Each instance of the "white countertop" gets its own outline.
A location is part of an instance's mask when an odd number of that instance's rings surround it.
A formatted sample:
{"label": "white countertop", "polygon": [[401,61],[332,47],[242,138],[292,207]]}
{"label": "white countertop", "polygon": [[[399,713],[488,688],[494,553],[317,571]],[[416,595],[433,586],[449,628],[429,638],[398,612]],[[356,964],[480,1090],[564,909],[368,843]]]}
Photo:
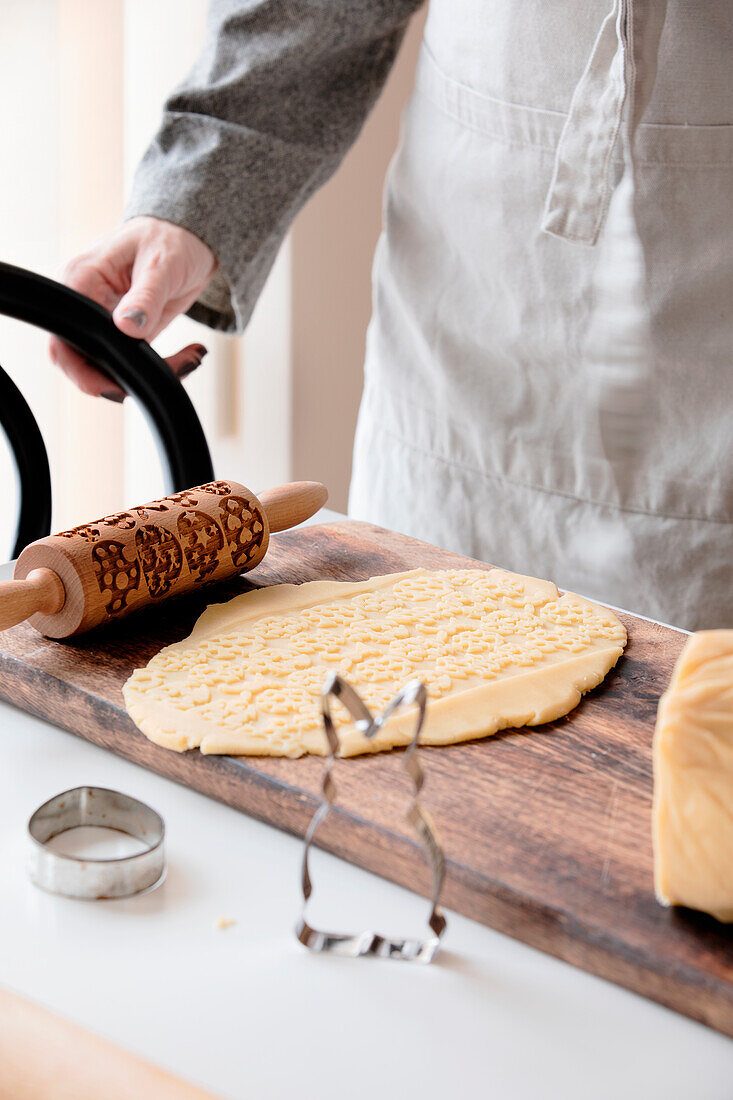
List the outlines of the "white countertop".
{"label": "white countertop", "polygon": [[[441,954],[432,966],[376,960],[351,960],[311,955],[294,940],[293,927],[298,915],[301,842],[5,705],[0,705],[3,759],[0,786],[0,983],[220,1095],[239,1100],[342,1100],[455,1097],[506,1100],[618,1100],[619,1096],[652,1100],[730,1100],[733,1071],[733,1043],[710,1030],[452,913]],[[119,901],[81,902],[45,894],[28,883],[24,867],[27,818],[38,805],[56,792],[83,784],[113,787],[150,803],[166,820],[169,869],[165,884],[147,895]],[[314,922],[352,931],[368,926],[399,934],[420,931],[427,906],[421,899],[319,851],[313,856]],[[231,916],[237,922],[225,931],[214,928],[218,916]]]}

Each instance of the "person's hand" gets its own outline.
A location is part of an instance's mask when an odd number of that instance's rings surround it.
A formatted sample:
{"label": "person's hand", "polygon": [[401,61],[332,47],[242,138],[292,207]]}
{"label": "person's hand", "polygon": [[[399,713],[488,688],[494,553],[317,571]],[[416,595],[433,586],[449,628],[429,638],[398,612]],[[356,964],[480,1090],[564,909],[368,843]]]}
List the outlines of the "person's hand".
{"label": "person's hand", "polygon": [[[67,265],[62,278],[66,284],[91,298],[110,311],[118,328],[128,335],[151,341],[178,315],[186,312],[216,273],[217,260],[210,248],[192,233],[171,223],[152,217],[137,217],[121,225]],[[75,350],[56,337],[51,337],[49,350],[51,358],[83,392],[119,401],[124,399],[123,391]],[[193,343],[166,360],[181,378],[199,365],[207,350],[203,345]]]}

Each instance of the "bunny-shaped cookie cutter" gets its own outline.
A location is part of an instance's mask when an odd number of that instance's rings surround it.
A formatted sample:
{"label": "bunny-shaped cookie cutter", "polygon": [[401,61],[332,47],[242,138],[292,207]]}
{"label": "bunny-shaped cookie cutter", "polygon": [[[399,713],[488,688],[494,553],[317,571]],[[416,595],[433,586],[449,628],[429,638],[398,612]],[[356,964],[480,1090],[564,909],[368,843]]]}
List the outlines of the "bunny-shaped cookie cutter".
{"label": "bunny-shaped cookie cutter", "polygon": [[[322,783],[322,801],[311,822],[306,834],[301,879],[303,906],[296,932],[299,941],[314,952],[327,952],[352,957],[369,955],[428,963],[435,957],[447,924],[439,900],[445,874],[445,858],[437,832],[430,816],[420,805],[419,794],[424,782],[424,773],[418,758],[417,745],[424,722],[427,702],[426,686],[419,680],[411,681],[395,696],[379,715],[374,717],[355,689],[337,673],[328,678],[321,696],[321,711],[329,752]],[[316,831],[332,809],[336,795],[336,786],[331,774],[334,761],[339,749],[339,738],[331,712],[331,699],[339,699],[349,712],[358,731],[367,739],[374,737],[393,713],[402,707],[417,706],[417,715],[414,733],[403,757],[404,768],[414,784],[414,796],[406,817],[415,829],[422,844],[432,872],[431,909],[428,922],[432,935],[422,939],[389,939],[369,930],[353,934],[325,932],[312,928],[305,919],[307,905],[313,889],[309,868],[309,852]]]}

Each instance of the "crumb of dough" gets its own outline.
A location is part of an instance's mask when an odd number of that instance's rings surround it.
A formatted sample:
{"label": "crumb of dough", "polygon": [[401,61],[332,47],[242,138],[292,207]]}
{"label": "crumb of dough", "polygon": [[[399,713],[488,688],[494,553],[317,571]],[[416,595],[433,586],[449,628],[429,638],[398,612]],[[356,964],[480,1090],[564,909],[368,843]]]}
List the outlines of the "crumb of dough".
{"label": "crumb of dough", "polygon": [[224,930],[236,924],[236,920],[234,918],[224,915],[220,915],[215,922],[214,928],[220,930]]}

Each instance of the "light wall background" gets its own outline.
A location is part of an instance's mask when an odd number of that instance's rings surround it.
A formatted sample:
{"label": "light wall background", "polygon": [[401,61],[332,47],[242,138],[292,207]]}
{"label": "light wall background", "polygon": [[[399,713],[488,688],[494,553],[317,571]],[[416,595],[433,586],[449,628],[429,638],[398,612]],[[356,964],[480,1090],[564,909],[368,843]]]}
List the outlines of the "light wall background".
{"label": "light wall background", "polygon": [[[338,173],[298,216],[243,339],[217,335],[185,318],[176,321],[154,346],[164,355],[195,339],[206,343],[211,353],[186,384],[207,431],[217,475],[234,477],[257,490],[292,478],[317,478],[329,485],[332,507],[345,510],[371,295],[371,260],[381,224],[381,192],[387,164],[397,144],[400,113],[411,89],[421,27],[419,19],[412,27],[384,94]],[[186,72],[201,42],[207,0],[4,0],[0,6],[0,97],[5,106],[2,116],[3,171],[0,175],[0,208],[3,212],[0,258],[57,277],[65,261],[118,222],[134,167],[156,126],[163,97]],[[83,396],[48,361],[45,334],[0,317],[0,362],[21,387],[41,425],[51,460],[56,530],[155,496],[164,489],[156,451],[137,409]],[[0,561],[10,550],[16,503],[13,467],[0,436]]]}

